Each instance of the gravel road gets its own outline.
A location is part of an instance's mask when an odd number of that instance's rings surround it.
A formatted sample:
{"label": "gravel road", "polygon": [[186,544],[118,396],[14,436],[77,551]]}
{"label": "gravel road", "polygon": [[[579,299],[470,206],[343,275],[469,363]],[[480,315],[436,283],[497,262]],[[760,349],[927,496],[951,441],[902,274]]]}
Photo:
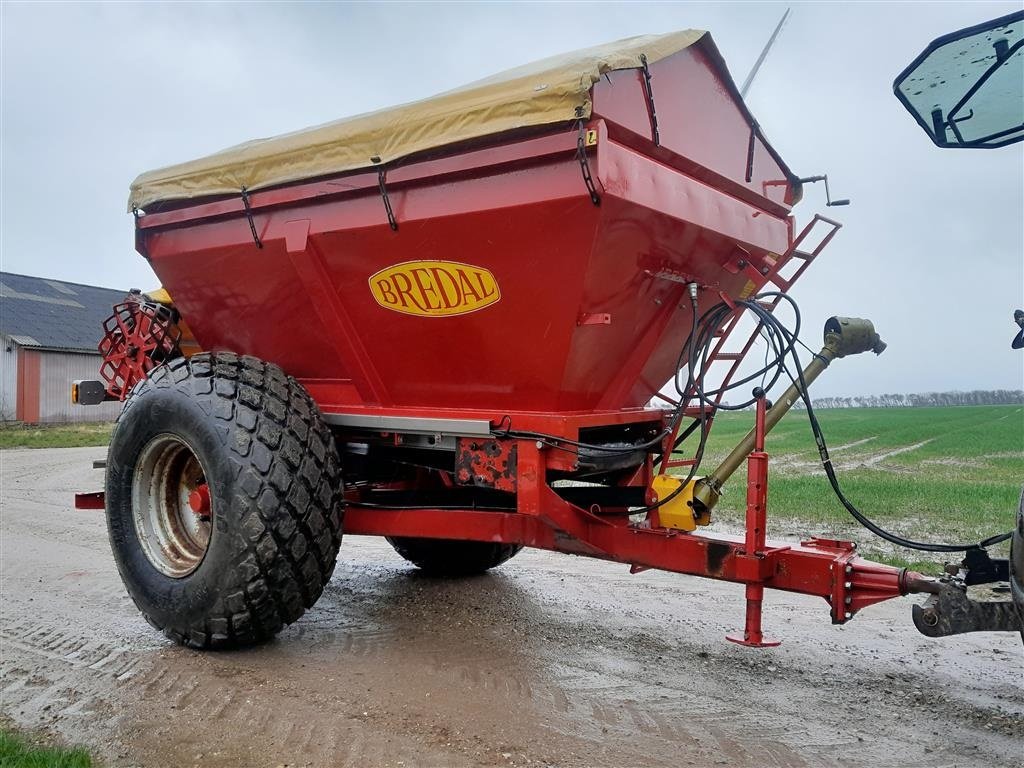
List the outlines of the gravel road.
{"label": "gravel road", "polygon": [[0,717],[89,747],[110,766],[359,766],[861,766],[1020,766],[1024,760],[1024,652],[1016,636],[979,634],[933,642],[912,629],[909,598],[870,608],[845,627],[832,627],[824,602],[798,596],[768,595],[766,629],[785,640],[779,649],[755,651],[733,646],[723,638],[742,621],[742,590],[737,586],[649,571],[632,577],[624,566],[529,550],[487,576],[455,581],[426,579],[407,566],[382,539],[346,538],[335,575],[315,608],[273,642],[246,652],[198,653],[173,646],[143,622],[124,591],[110,555],[102,513],[73,511],[72,493],[100,488],[101,473],[90,468],[103,448],[0,451]]}

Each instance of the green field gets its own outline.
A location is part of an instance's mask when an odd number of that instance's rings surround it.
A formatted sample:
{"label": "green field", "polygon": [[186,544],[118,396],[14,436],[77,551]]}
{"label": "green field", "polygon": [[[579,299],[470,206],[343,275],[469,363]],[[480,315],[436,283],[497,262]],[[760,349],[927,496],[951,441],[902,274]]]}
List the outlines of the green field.
{"label": "green field", "polygon": [[[940,408],[869,408],[822,410],[817,412],[844,493],[861,511],[887,529],[916,540],[972,542],[1012,527],[1024,479],[1024,409],[1020,406],[959,406]],[[903,566],[954,559],[948,555],[930,555],[898,549],[861,528],[837,501],[819,463],[817,451],[805,412],[793,411],[769,434],[766,449],[770,456],[769,535],[786,536],[813,534],[856,540],[864,555]],[[753,412],[724,413],[715,420],[703,469],[708,472],[752,426]],[[742,526],[745,498],[745,467],[730,482],[716,511],[716,521],[728,528]]]}
{"label": "green field", "polygon": [[6,424],[0,425],[0,448],[41,448],[64,447],[100,446],[108,444],[113,425],[110,421],[101,423],[87,423],[64,425],[36,425]]}

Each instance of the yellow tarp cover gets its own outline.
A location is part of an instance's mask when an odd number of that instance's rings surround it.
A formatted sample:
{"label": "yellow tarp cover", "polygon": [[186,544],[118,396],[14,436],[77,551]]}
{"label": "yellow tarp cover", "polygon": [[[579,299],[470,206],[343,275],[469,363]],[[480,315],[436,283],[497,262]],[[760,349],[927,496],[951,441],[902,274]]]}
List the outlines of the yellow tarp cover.
{"label": "yellow tarp cover", "polygon": [[707,33],[696,29],[663,34],[638,36],[538,61],[424,100],[361,115],[270,138],[254,140],[196,160],[144,173],[131,186],[129,209],[142,208],[155,202],[225,194],[239,194],[242,188],[253,190],[315,177],[361,169],[439,147],[515,129],[559,123],[574,119],[580,107],[585,118],[591,115],[590,89],[606,71],[640,67],[643,54],[651,64],[696,43]]}

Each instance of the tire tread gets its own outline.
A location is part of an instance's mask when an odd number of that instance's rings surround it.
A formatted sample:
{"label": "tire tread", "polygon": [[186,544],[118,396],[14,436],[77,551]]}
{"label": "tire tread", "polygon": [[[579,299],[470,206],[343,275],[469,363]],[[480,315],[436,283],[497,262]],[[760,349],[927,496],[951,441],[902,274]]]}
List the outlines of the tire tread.
{"label": "tire tread", "polygon": [[145,619],[179,643],[198,648],[228,648],[264,641],[298,618],[319,598],[334,569],[342,533],[343,512],[341,468],[333,438],[316,405],[302,386],[278,367],[253,357],[218,351],[177,358],[157,368],[134,388],[118,421],[122,422],[134,403],[152,389],[173,387],[199,404],[210,420],[221,420],[220,439],[239,477],[233,504],[238,507],[239,531],[228,531],[234,550],[231,568],[220,577],[221,596],[200,623],[160,622],[144,612]]}
{"label": "tire tread", "polygon": [[515,556],[522,549],[522,545],[485,542],[441,539],[394,537],[386,537],[388,541],[399,555],[426,573],[434,576],[455,577],[476,575],[498,566]]}

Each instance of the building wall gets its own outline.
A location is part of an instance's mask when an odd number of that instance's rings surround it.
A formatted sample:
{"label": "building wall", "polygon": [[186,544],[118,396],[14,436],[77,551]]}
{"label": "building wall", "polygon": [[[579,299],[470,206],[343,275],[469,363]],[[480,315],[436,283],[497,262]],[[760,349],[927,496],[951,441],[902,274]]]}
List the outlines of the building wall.
{"label": "building wall", "polygon": [[102,357],[97,354],[42,351],[40,355],[39,398],[39,421],[45,423],[90,422],[115,420],[123,405],[117,401],[88,406],[72,404],[70,398],[72,381],[83,379],[97,379]]}
{"label": "building wall", "polygon": [[0,421],[25,421],[31,423],[56,423],[113,421],[121,411],[121,403],[114,402],[91,406],[73,405],[70,400],[71,381],[85,379],[97,379],[101,358],[98,354],[46,351],[22,347],[7,336],[0,335]]}
{"label": "building wall", "polygon": [[16,344],[6,335],[0,334],[0,421],[14,421],[17,417],[18,350]]}

